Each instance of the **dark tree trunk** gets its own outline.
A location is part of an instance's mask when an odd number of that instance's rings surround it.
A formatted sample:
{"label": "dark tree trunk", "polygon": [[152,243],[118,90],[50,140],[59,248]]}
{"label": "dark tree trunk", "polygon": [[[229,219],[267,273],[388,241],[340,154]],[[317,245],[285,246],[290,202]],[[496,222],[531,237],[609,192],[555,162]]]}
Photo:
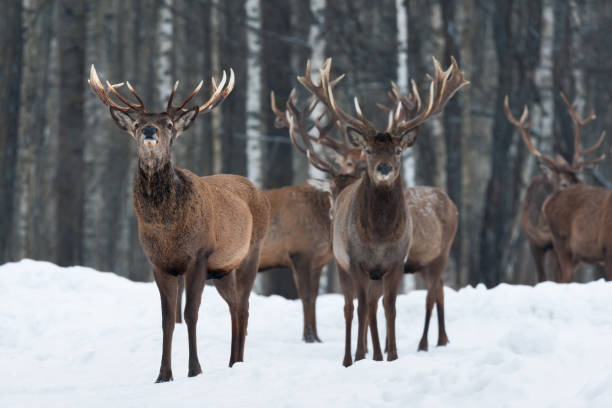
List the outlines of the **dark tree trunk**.
{"label": "dark tree trunk", "polygon": [[[443,122],[446,147],[446,189],[449,196],[457,206],[461,221],[463,212],[462,201],[463,168],[462,161],[462,123],[461,92],[448,102],[444,110]],[[460,67],[462,67],[459,47],[457,43],[459,39],[459,34],[456,30],[457,25],[455,7],[455,2],[451,0],[442,0],[441,2],[444,38],[445,42],[443,66],[446,67],[450,65],[452,56],[456,59]],[[461,251],[462,224],[460,221],[451,252],[451,256],[455,266],[455,271],[458,275],[462,260]]]}
{"label": "dark tree trunk", "polygon": [[4,88],[0,94],[0,191],[0,265],[13,258],[8,250],[8,243],[12,236],[12,220],[14,216],[14,185],[16,174],[20,97],[23,54],[23,40],[22,1],[11,1],[3,7],[3,12],[0,16],[0,59],[2,63],[0,70],[0,82]]}
{"label": "dark tree trunk", "polygon": [[[295,84],[290,80],[293,76],[291,69],[291,44],[285,39],[290,35],[291,7],[290,2],[285,0],[261,1],[261,7],[263,38],[262,44],[264,88],[262,105],[264,114],[264,135],[275,134],[274,117],[270,109],[267,90],[273,89],[277,95],[287,97]],[[273,140],[265,143],[262,176],[264,189],[275,188],[292,184],[292,145],[288,143],[283,143]],[[276,294],[293,299],[297,298],[297,293],[291,272],[285,269],[279,270],[274,269],[264,274],[264,294]],[[281,134],[289,140],[289,135],[285,132]],[[284,104],[284,99],[277,102]]]}
{"label": "dark tree trunk", "polygon": [[[514,128],[508,121],[504,113],[503,102],[505,96],[509,94],[513,106],[519,107],[537,99],[533,73],[539,58],[539,36],[541,20],[541,1],[520,0],[497,3],[493,15],[494,39],[498,65],[498,89],[495,104],[495,118],[492,131],[493,143],[491,154],[492,172],[487,188],[485,209],[480,244],[480,281],[492,288],[503,281],[506,251],[510,241],[509,235],[512,228],[512,221],[517,213],[520,183],[519,171],[522,167],[524,156],[523,143],[515,138]],[[515,154],[510,153],[514,144]],[[508,51],[513,48],[513,52]]]}
{"label": "dark tree trunk", "polygon": [[84,168],[83,152],[84,148],[83,121],[83,100],[85,80],[85,3],[79,0],[63,0],[58,2],[58,26],[63,28],[58,31],[59,73],[59,153],[56,177],[56,185],[58,210],[57,215],[57,263],[61,265],[82,264],[83,213],[84,181],[82,177]]}

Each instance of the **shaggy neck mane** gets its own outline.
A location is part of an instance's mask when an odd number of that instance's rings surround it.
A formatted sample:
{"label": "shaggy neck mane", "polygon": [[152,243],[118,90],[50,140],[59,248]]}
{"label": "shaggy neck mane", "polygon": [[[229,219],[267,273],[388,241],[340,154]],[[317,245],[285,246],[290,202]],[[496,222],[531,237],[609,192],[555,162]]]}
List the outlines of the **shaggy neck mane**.
{"label": "shaggy neck mane", "polygon": [[392,238],[404,229],[406,218],[405,198],[403,192],[402,177],[400,173],[391,188],[380,188],[374,185],[368,176],[365,176],[357,194],[357,201],[361,207],[359,223],[362,225],[364,231],[368,231],[372,238],[382,238],[387,239]]}
{"label": "shaggy neck mane", "polygon": [[156,171],[148,172],[139,165],[134,185],[134,205],[137,212],[142,216],[144,221],[148,222],[169,223],[176,219],[181,205],[187,202],[187,196],[192,189],[191,181],[186,178],[180,171],[177,172],[170,161]]}

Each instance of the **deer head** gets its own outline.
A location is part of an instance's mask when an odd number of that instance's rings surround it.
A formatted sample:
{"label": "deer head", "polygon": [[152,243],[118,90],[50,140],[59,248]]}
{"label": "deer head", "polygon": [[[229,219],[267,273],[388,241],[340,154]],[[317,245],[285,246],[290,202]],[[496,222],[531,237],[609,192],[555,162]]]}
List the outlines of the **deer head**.
{"label": "deer head", "polygon": [[559,191],[576,184],[582,183],[579,174],[586,169],[592,169],[594,165],[605,158],[605,154],[593,159],[587,160],[583,160],[580,158],[596,151],[602,143],[605,137],[605,130],[601,135],[597,142],[592,146],[586,150],[582,150],[580,141],[583,127],[590,122],[595,119],[596,116],[593,110],[585,119],[580,119],[576,109],[576,104],[569,102],[565,95],[561,91],[561,96],[567,107],[575,128],[574,141],[574,156],[571,164],[566,161],[562,156],[557,154],[555,158],[550,157],[543,154],[536,148],[531,140],[529,132],[533,122],[529,118],[529,113],[528,109],[525,105],[519,121],[514,117],[510,108],[508,95],[506,95],[504,102],[504,109],[509,122],[515,126],[520,130],[522,138],[529,151],[539,159],[540,166],[546,179],[552,184],[555,191]]}
{"label": "deer head", "polygon": [[[198,115],[210,112],[224,100],[231,92],[234,86],[234,73],[230,68],[230,77],[228,81],[224,70],[219,87],[212,78],[213,93],[207,102],[201,105],[185,108],[192,98],[197,95],[203,84],[203,80],[186,99],[178,105],[173,105],[173,98],[180,82],[175,83],[169,98],[165,112],[157,113],[151,113],[147,111],[141,98],[128,81],[125,83],[128,89],[137,101],[137,104],[121,95],[118,90],[124,83],[113,84],[106,81],[106,90],[98,76],[94,66],[92,64],[88,81],[93,91],[104,104],[109,106],[111,116],[116,124],[122,129],[130,134],[136,140],[140,167],[149,173],[155,172],[171,160],[171,148],[174,140],[190,127],[194,122]],[[111,93],[119,102],[113,100]]]}
{"label": "deer head", "polygon": [[401,153],[416,142],[417,134],[416,129],[431,116],[441,111],[449,99],[461,88],[470,82],[465,80],[463,73],[459,71],[456,61],[452,58],[451,67],[444,72],[438,61],[434,58],[434,77],[429,77],[430,83],[428,100],[423,110],[420,96],[415,82],[411,81],[411,93],[407,98],[401,94],[397,85],[393,84],[390,96],[393,105],[389,112],[388,124],[384,131],[379,130],[364,116],[357,98],[353,98],[357,118],[348,114],[337,105],[332,89],[345,75],[330,81],[331,59],[327,60],[321,70],[321,80],[319,84],[314,83],[311,76],[310,62],[307,63],[305,76],[297,78],[318,101],[324,104],[332,121],[344,127],[350,143],[359,148],[366,157],[366,168],[369,179],[379,188],[392,188],[401,172]]}

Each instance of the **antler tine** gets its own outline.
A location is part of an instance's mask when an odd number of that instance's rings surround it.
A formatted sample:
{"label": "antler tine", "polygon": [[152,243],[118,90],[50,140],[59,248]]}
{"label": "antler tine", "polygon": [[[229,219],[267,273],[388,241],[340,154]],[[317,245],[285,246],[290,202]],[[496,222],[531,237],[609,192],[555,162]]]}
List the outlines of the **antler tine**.
{"label": "antler tine", "polygon": [[275,121],[275,127],[280,128],[284,127],[288,127],[291,125],[290,124],[286,115],[286,113],[282,112],[277,106],[274,92],[272,90],[270,94],[271,104],[271,108],[275,115],[276,116]]}
{"label": "antler tine", "polygon": [[[432,56],[434,67],[434,77],[428,76],[430,83],[428,99],[426,107],[422,112],[411,119],[398,124],[397,129],[404,133],[418,126],[435,114],[439,113],[445,105],[461,88],[470,83],[465,78],[464,74],[459,69],[455,59],[451,56],[451,65],[446,71],[442,70],[440,64],[436,58]],[[412,90],[417,106],[421,107],[421,99],[415,83],[411,80]]]}
{"label": "antler tine", "polygon": [[529,135],[529,131],[532,124],[531,121],[527,123],[529,116],[529,112],[527,106],[524,106],[520,120],[516,120],[510,109],[508,94],[504,99],[504,108],[508,121],[515,126],[519,128],[523,140],[529,151],[535,156],[547,162],[555,168],[557,164],[555,160],[541,153],[533,144]]}
{"label": "antler tine", "polygon": [[[234,74],[233,69],[230,68],[230,77],[226,87],[226,73],[224,70],[223,72],[221,81],[217,87],[215,82],[214,93],[206,103],[200,105],[199,110],[199,114],[207,113],[213,110],[217,106],[225,100],[232,91],[234,87],[235,82],[235,78]],[[214,78],[213,81],[214,84]]]}
{"label": "antler tine", "polygon": [[[136,105],[128,101],[120,95],[116,89],[122,86],[125,83],[110,84],[110,82],[106,81],[107,85],[107,89],[106,91],[98,75],[94,65],[92,63],[90,71],[90,77],[88,81],[92,90],[96,95],[104,104],[124,112],[128,112],[132,111],[136,112],[145,111],[143,102],[128,82],[128,87],[132,93],[136,96],[140,104]],[[120,99],[126,106],[122,106],[116,103],[109,95],[109,91]]]}
{"label": "antler tine", "polygon": [[580,153],[581,156],[585,156],[597,150],[601,145],[605,139],[606,133],[607,132],[603,131],[600,136],[596,143],[592,146],[584,150],[581,150]]}

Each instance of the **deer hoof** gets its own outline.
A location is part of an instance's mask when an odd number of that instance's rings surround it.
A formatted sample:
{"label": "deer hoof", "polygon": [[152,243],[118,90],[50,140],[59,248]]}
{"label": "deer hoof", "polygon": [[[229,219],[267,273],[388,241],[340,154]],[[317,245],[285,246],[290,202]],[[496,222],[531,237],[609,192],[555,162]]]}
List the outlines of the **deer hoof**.
{"label": "deer hoof", "polygon": [[397,351],[390,351],[392,352],[388,352],[387,357],[387,361],[393,361],[398,359]]}
{"label": "deer hoof", "polygon": [[445,337],[440,339],[439,338],[437,346],[446,346],[449,342],[448,338]]}
{"label": "deer hoof", "polygon": [[200,374],[202,374],[202,370],[199,363],[195,363],[197,364],[192,367],[190,367],[188,373],[188,377],[194,377]]}
{"label": "deer hoof", "polygon": [[350,355],[344,357],[343,364],[344,367],[348,367],[352,365],[352,359]]}
{"label": "deer hoof", "polygon": [[156,381],[156,383],[161,383],[166,382],[173,381],[173,377],[172,372],[170,369],[160,369],[160,372],[158,377]]}
{"label": "deer hoof", "polygon": [[313,329],[309,327],[309,328],[306,329],[303,336],[303,340],[307,343],[313,343],[317,341],[318,340],[315,334],[314,333]]}
{"label": "deer hoof", "polygon": [[421,340],[418,347],[418,351],[428,351],[428,345],[427,340]]}

